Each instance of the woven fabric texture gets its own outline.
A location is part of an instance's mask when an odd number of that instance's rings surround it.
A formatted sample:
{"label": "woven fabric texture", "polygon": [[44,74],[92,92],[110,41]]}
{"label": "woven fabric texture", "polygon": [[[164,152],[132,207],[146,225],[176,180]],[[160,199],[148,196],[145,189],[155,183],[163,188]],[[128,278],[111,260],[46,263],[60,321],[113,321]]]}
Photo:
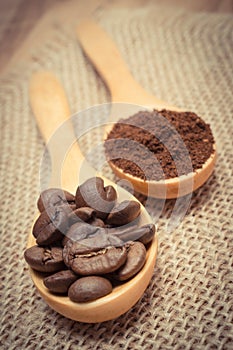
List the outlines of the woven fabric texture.
{"label": "woven fabric texture", "polygon": [[[72,31],[67,27],[55,26],[48,35],[48,41],[36,49],[30,60],[19,65],[1,81],[1,166],[0,170],[1,202],[0,216],[1,220],[1,317],[0,349],[60,350],[145,349],[233,349],[233,282],[232,194],[232,138],[233,120],[232,116],[233,68],[232,64],[233,46],[232,38],[233,26],[232,16],[225,14],[192,13],[185,11],[152,6],[148,8],[132,9],[116,9],[97,13],[96,18],[114,40],[136,79],[147,89],[159,97],[187,110],[194,111],[210,123],[217,143],[218,159],[214,173],[205,185],[193,194],[189,209],[179,226],[170,232],[165,228],[176,200],[168,200],[158,221],[159,251],[153,277],[148,288],[138,303],[128,312],[117,319],[99,324],[86,324],[67,319],[49,308],[38,294],[30,278],[27,265],[23,258],[29,231],[36,212],[36,202],[39,191],[39,165],[45,147],[36,125],[28,100],[28,80],[32,72],[38,69],[51,69],[61,79],[68,94],[72,112],[111,100],[101,79],[83,54]],[[80,144],[88,151],[101,136],[96,131],[92,136],[86,135]],[[154,208],[156,200],[152,200],[149,208],[151,215],[155,218]]]}

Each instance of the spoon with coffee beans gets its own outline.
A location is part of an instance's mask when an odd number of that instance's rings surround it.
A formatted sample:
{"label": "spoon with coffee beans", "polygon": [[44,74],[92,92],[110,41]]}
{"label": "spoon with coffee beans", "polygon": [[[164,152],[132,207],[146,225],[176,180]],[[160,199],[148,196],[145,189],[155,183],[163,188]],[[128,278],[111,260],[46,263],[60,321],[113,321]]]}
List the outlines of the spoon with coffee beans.
{"label": "spoon with coffee beans", "polygon": [[144,90],[139,83],[135,81],[113,42],[99,25],[89,18],[78,23],[77,32],[78,39],[85,53],[104,80],[110,91],[113,104],[110,120],[116,122],[107,129],[105,144],[106,156],[111,167],[118,177],[128,180],[137,192],[157,198],[177,198],[193,192],[205,183],[213,171],[216,159],[216,145],[210,127],[195,113],[184,111],[161,100]]}
{"label": "spoon with coffee beans", "polygon": [[37,123],[51,157],[52,166],[50,186],[42,191],[38,199],[37,205],[39,213],[29,234],[27,249],[24,254],[25,259],[29,266],[31,277],[37,289],[48,305],[61,314],[69,318],[82,322],[92,323],[101,322],[116,318],[130,309],[140,298],[150,282],[153,273],[157,252],[157,239],[155,227],[150,216],[144,207],[128,192],[103,177],[96,176],[95,170],[86,163],[76,141],[72,145],[72,140],[76,140],[70,119],[70,111],[66,95],[63,88],[55,76],[50,72],[38,72],[32,76],[29,89],[30,101]]}

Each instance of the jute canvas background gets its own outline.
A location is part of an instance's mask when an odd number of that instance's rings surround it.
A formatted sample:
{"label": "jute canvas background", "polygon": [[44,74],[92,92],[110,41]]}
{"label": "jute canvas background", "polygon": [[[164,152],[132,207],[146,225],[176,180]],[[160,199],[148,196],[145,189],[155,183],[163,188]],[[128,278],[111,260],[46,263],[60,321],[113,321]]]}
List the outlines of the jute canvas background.
{"label": "jute canvas background", "polygon": [[[206,184],[193,195],[190,207],[179,227],[167,233],[166,224],[171,214],[174,201],[168,201],[158,222],[159,250],[157,262],[151,282],[144,295],[131,311],[115,320],[98,324],[83,324],[66,319],[49,308],[40,297],[32,284],[23,255],[29,230],[36,211],[36,201],[39,191],[39,166],[44,149],[44,145],[35,123],[28,101],[28,80],[32,72],[38,69],[50,69],[61,79],[68,94],[72,112],[105,102],[110,102],[110,97],[103,83],[83,54],[70,27],[55,24],[47,35],[47,39],[36,48],[28,60],[23,61],[1,79],[1,166],[0,170],[1,202],[0,216],[1,220],[1,333],[0,344],[3,349],[118,349],[233,349],[233,332],[232,317],[233,313],[232,292],[233,241],[232,236],[232,96],[232,59],[233,49],[232,34],[233,26],[232,15],[225,14],[195,13],[180,9],[151,6],[146,8],[102,10],[96,11],[95,17],[114,40],[137,80],[147,89],[159,97],[183,108],[194,111],[211,124],[218,148],[218,159],[215,172]],[[88,150],[100,136],[96,133],[82,139],[82,147]],[[153,202],[149,210],[153,218]],[[107,176],[112,176],[109,170]]]}

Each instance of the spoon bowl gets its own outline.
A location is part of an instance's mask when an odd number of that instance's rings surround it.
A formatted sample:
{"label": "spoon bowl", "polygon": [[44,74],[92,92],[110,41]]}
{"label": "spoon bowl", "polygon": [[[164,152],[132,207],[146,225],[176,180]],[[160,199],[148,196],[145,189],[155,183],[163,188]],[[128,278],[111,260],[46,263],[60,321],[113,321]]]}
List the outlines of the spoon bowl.
{"label": "spoon bowl", "polygon": [[[72,126],[69,119],[70,115],[69,107],[66,95],[61,85],[51,72],[38,72],[32,76],[29,89],[30,101],[38,126],[46,144],[52,160],[52,172],[50,180],[50,187],[55,187],[59,186],[73,193],[79,182],[79,171],[83,163],[82,172],[84,171],[87,178],[91,177],[95,175],[95,170],[86,163],[76,143],[69,147],[71,142],[75,138]],[[90,302],[80,303],[73,302],[67,297],[50,293],[43,283],[43,275],[30,268],[30,273],[33,281],[38,291],[49,306],[61,314],[76,321],[91,323],[101,322],[116,318],[129,310],[140,298],[150,282],[153,272],[157,254],[158,241],[155,235],[147,250],[146,260],[145,264],[139,273],[134,277],[128,281],[114,288],[112,292],[108,295]],[[122,188],[117,186],[107,179],[103,178],[106,185],[111,185],[115,187],[117,191],[119,201],[128,200],[138,200]],[[141,214],[139,220],[139,225],[152,223],[152,219],[144,207],[140,203],[141,207]],[[35,239],[30,231],[28,239],[28,248],[36,244]],[[61,142],[62,148],[69,149],[65,159],[61,159]],[[62,124],[61,133],[58,132],[56,137],[53,136]],[[62,172],[61,179],[57,178],[57,174],[62,168]]]}
{"label": "spoon bowl", "polygon": [[215,145],[214,147],[214,151],[208,159],[201,168],[192,173],[169,179],[157,181],[146,181],[124,172],[121,168],[116,166],[113,162],[109,161],[109,165],[117,176],[122,179],[129,181],[133,186],[136,191],[143,194],[147,196],[148,194],[152,197],[163,199],[165,198],[169,199],[181,197],[190,193],[194,191],[203,185],[211,175],[213,171],[214,165],[216,161],[216,156]]}
{"label": "spoon bowl", "polygon": [[[107,295],[91,302],[79,303],[71,301],[68,296],[57,295],[50,292],[44,285],[43,281],[44,275],[30,268],[29,268],[31,277],[37,289],[42,297],[51,308],[66,317],[78,321],[88,323],[95,323],[107,321],[118,317],[132,308],[143,294],[149,283],[153,274],[154,267],[157,255],[158,240],[156,234],[153,240],[147,250],[146,261],[144,266],[136,276],[120,285],[113,288],[113,291]],[[140,220],[143,225],[152,221],[148,213],[143,208]],[[29,235],[27,247],[29,248],[37,243],[31,233]],[[118,187],[119,198],[123,200],[124,198],[129,199],[126,193],[119,193],[119,189]]]}
{"label": "spoon bowl", "polygon": [[[151,110],[155,109],[158,110],[166,109],[174,111],[182,111],[179,108],[159,99],[150,93],[143,89],[141,85],[134,79],[112,40],[108,36],[100,26],[91,19],[84,19],[78,24],[77,31],[77,37],[84,51],[103,79],[110,91],[113,104],[113,112],[115,121],[117,117],[114,102],[137,105],[137,112],[145,108]],[[213,172],[216,159],[216,145],[214,144],[212,153],[202,167],[186,175],[159,181],[143,180],[138,177],[128,174],[118,167],[110,160],[109,164],[116,175],[121,178],[128,180],[137,192],[157,198],[177,198],[188,194],[194,191],[204,184]],[[118,119],[122,118],[122,114],[118,114]]]}

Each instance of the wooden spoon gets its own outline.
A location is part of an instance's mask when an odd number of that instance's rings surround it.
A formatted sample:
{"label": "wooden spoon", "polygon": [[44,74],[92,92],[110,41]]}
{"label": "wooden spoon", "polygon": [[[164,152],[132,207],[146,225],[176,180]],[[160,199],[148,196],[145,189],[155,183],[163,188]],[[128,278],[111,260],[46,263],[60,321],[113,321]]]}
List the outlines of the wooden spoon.
{"label": "wooden spoon", "polygon": [[[146,263],[140,272],[133,278],[120,286],[114,288],[111,294],[91,302],[81,303],[72,302],[68,297],[55,295],[49,292],[43,283],[43,278],[41,274],[36,272],[30,268],[31,277],[40,294],[49,305],[55,310],[65,316],[74,320],[91,323],[100,322],[116,318],[130,309],[139,299],[142,295],[150,281],[152,276],[157,254],[157,236],[155,236],[147,252]],[[38,72],[33,75],[30,82],[29,92],[31,105],[39,128],[44,140],[48,146],[53,165],[58,172],[61,167],[60,155],[64,147],[68,150],[71,140],[75,139],[73,129],[69,119],[71,114],[65,93],[59,82],[51,72]],[[62,169],[62,188],[71,192],[75,190],[78,185],[79,171],[84,160],[76,142],[72,147],[67,154]],[[140,225],[153,222],[151,218],[143,206],[141,205]],[[123,189],[118,186],[117,190],[119,201],[127,199],[132,199],[137,200],[133,196]],[[84,171],[87,178],[95,175],[95,170],[86,164]],[[30,231],[28,242],[28,247],[35,245],[35,240]],[[50,185],[54,187],[54,179],[56,187],[59,183],[55,171]],[[117,187],[108,180],[104,178],[105,183]],[[56,138],[52,137],[55,132]]]}
{"label": "wooden spoon", "polygon": [[[112,102],[119,102],[127,104],[132,104],[141,105],[137,110],[141,110],[143,106],[152,109],[167,109],[180,111],[180,109],[167,103],[157,98],[142,88],[137,81],[135,81],[113,42],[101,28],[92,19],[85,19],[78,24],[77,31],[78,39],[83,49],[105,82],[109,89],[111,94]],[[202,167],[194,172],[178,177],[165,180],[155,181],[145,181],[139,178],[126,173],[109,160],[109,163],[116,175],[129,181],[134,186],[135,190],[146,195],[159,198],[176,198],[190,193],[198,188],[205,183],[213,171],[216,158],[216,148],[214,143],[214,151]],[[122,113],[117,117],[122,119]],[[113,103],[113,109],[117,108]],[[112,112],[116,114],[117,110]]]}

